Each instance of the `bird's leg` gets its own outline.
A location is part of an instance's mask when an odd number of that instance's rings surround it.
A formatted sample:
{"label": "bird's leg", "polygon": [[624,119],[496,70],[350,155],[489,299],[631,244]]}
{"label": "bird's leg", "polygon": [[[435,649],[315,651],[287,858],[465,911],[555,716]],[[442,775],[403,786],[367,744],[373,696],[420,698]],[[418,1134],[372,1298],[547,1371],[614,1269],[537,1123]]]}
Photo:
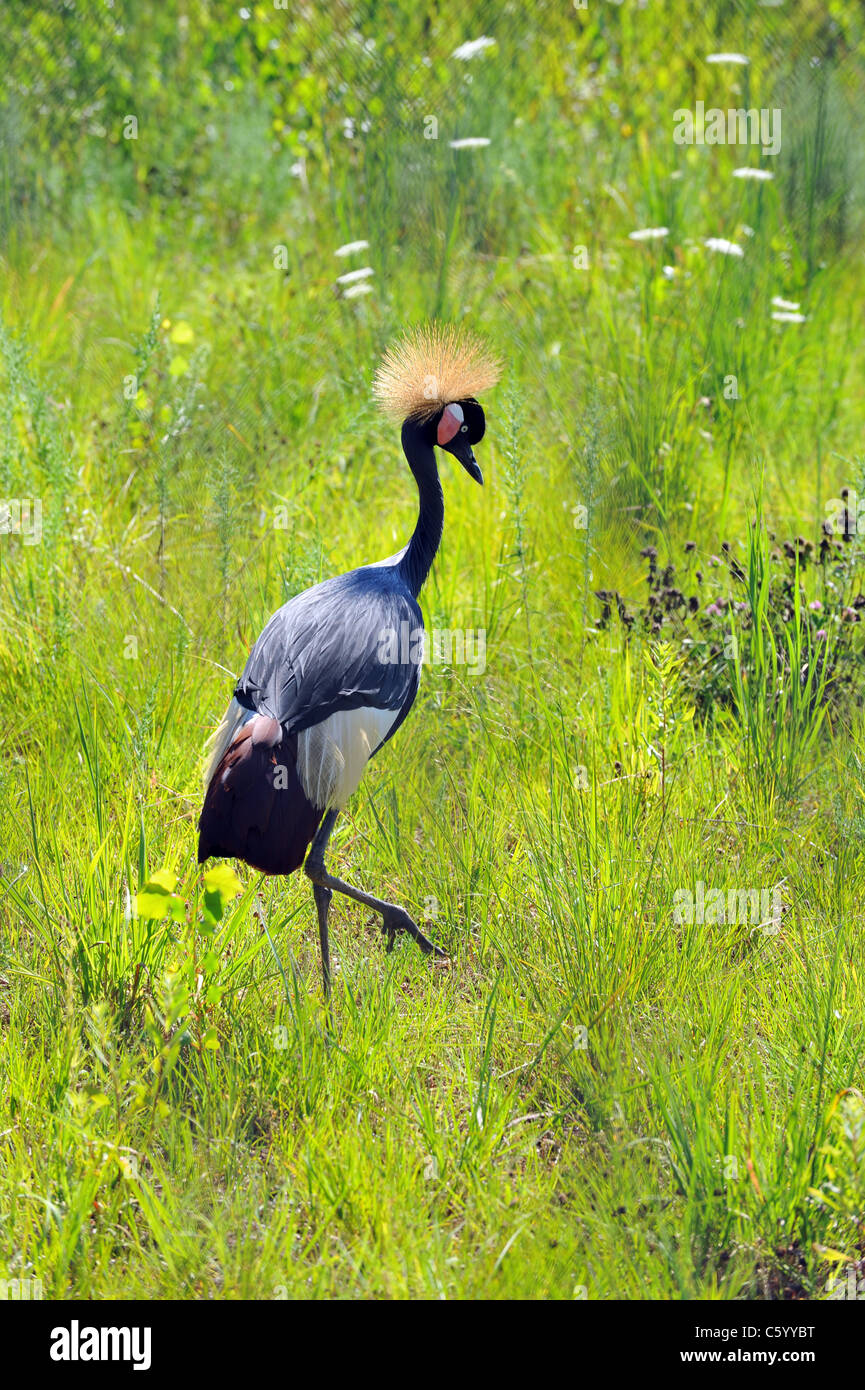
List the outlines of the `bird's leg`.
{"label": "bird's leg", "polygon": [[331,983],[328,924],[328,917],[332,894],[330,887],[319,881],[310,871],[310,866],[319,863],[324,867],[324,853],[337,817],[338,812],[330,812],[325,816],[313,841],[305,866],[305,871],[312,881],[314,898],[317,909],[325,996],[329,999]]}
{"label": "bird's leg", "polygon": [[382,915],[382,930],[388,937],[387,951],[392,952],[397,932],[405,931],[413,938],[424,953],[433,955],[439,959],[447,959],[447,953],[428,939],[405,910],[399,906],[376,897],[353,887],[324,870],[322,880],[327,887],[371,908]]}
{"label": "bird's leg", "polygon": [[317,909],[325,996],[329,997],[331,985],[331,976],[329,952],[328,917],[332,894],[331,890],[327,887],[317,883],[313,883],[313,893]]}
{"label": "bird's leg", "polygon": [[[428,939],[405,910],[399,906],[355,888],[329,873],[324,862],[324,853],[338,813],[330,812],[325,818],[312,845],[304,867],[306,873],[313,883],[318,905],[318,889],[327,892],[327,905],[333,892],[337,892],[373,909],[382,916],[382,929],[388,939],[387,951],[392,951],[397,933],[404,930],[413,938],[424,953],[433,955],[439,959],[447,959],[447,954]],[[324,959],[327,939],[326,913],[328,907],[324,906],[325,922],[322,937],[322,950]],[[323,908],[319,907],[320,931]]]}

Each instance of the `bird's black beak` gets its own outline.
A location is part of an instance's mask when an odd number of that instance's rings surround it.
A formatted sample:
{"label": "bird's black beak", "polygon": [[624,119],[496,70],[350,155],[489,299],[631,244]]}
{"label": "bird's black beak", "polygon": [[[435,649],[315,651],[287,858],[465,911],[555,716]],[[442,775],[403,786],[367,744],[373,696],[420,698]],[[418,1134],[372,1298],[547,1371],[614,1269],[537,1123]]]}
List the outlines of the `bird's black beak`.
{"label": "bird's black beak", "polygon": [[483,475],[472,451],[470,449],[468,460],[461,460],[466,471],[478,484],[483,485]]}
{"label": "bird's black beak", "polygon": [[447,448],[459,461],[469,475],[479,484],[483,485],[483,474],[475,458],[472,447],[467,442],[463,443],[457,438],[448,444]]}

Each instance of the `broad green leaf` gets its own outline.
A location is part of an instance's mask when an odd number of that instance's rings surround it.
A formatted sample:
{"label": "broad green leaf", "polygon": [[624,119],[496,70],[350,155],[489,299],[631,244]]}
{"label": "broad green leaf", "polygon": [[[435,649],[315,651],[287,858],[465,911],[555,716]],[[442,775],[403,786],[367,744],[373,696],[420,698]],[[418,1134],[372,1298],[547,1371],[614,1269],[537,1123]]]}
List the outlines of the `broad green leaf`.
{"label": "broad green leaf", "polygon": [[207,871],[203,876],[204,894],[204,922],[213,924],[221,920],[229,900],[243,891],[242,885],[235,871],[229,865],[221,864]]}
{"label": "broad green leaf", "polygon": [[178,877],[171,871],[164,868],[153,873],[136,897],[136,911],[138,916],[147,919],[160,920],[169,915],[176,921],[180,922],[184,920],[185,912],[183,900],[173,892]]}
{"label": "broad green leaf", "polygon": [[194,331],[189,323],[181,320],[176,322],[171,329],[170,334],[170,338],[173,343],[180,345],[193,343],[195,335]]}

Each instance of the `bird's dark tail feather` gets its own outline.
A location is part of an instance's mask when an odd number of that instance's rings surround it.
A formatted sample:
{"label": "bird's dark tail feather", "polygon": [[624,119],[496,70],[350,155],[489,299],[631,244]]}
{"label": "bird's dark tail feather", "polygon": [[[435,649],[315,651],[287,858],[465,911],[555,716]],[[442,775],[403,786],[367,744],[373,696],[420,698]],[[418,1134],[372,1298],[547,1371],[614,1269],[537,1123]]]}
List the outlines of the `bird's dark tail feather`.
{"label": "bird's dark tail feather", "polygon": [[258,715],[245,725],[221,759],[208,786],[199,823],[198,863],[203,863],[210,857],[236,857],[267,874],[289,874],[301,865],[324,813],[307,799],[299,780],[296,766],[297,736],[285,734],[277,720]]}

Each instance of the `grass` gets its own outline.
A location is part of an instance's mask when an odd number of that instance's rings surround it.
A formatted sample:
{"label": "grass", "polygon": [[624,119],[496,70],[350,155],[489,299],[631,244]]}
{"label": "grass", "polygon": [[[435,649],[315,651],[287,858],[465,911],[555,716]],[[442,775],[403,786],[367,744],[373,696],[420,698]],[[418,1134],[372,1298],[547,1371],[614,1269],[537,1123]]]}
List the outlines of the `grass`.
{"label": "grass", "polygon": [[[2,286],[0,290],[0,496],[41,502],[41,540],[9,533],[0,539],[0,1079],[0,1276],[41,1280],[46,1297],[824,1298],[829,1278],[863,1270],[865,744],[860,683],[833,699],[803,616],[816,593],[814,565],[794,585],[794,620],[779,644],[767,576],[772,534],[818,540],[829,503],[857,484],[863,361],[859,316],[863,184],[856,103],[863,91],[861,18],[856,7],[720,5],[672,38],[659,6],[541,7],[512,18],[480,2],[431,17],[398,1],[295,15],[251,4],[251,18],[141,3],[121,5],[124,35],[113,39],[100,8],[83,6],[73,33],[47,3],[12,21],[4,39],[19,75],[0,107]],[[312,896],[304,879],[265,880],[242,866],[214,921],[194,857],[203,747],[255,636],[276,606],[317,579],[393,552],[408,537],[416,505],[396,434],[372,409],[370,374],[393,330],[434,314],[470,320],[507,358],[506,381],[489,397],[482,492],[445,463],[446,537],[422,601],[428,627],[485,632],[485,670],[430,666],[410,721],[373,765],[334,838],[333,863],[345,877],[406,905],[454,958],[450,972],[432,971],[408,941],[386,956],[375,918],[344,900],[333,908],[334,1009],[324,1012]],[[642,548],[677,563],[688,540],[703,574],[700,610],[722,590],[712,561],[724,541],[742,568],[749,627],[724,666],[726,694],[696,714],[679,644],[644,628],[599,624],[598,589],[643,600]],[[673,111],[696,102],[783,107],[782,155],[672,143]],[[781,913],[755,922],[676,910],[697,890],[778,895]],[[368,263],[376,293],[350,300],[334,288],[338,273]],[[136,914],[137,893],[160,873],[166,916]],[[485,32],[498,44],[464,65],[447,55]],[[773,320],[774,296],[802,304],[804,323]],[[706,53],[743,50],[750,67],[706,66]],[[770,165],[773,182],[733,180],[735,166]],[[334,259],[334,248],[358,237],[371,243],[359,258]],[[706,250],[711,235],[742,244],[741,259]],[[664,240],[631,242],[632,229],[664,225]],[[448,140],[474,134],[491,145],[454,151]]]}

